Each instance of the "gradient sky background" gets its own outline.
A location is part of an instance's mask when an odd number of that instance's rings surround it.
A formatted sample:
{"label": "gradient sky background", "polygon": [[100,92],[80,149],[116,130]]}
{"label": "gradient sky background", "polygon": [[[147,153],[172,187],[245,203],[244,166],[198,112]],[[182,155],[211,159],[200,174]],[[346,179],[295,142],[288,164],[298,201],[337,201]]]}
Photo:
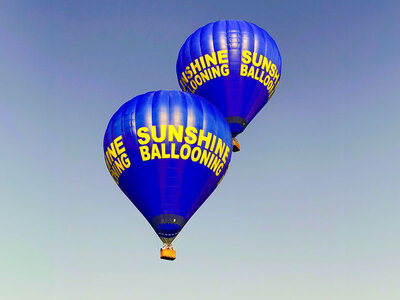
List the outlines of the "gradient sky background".
{"label": "gradient sky background", "polygon": [[[31,299],[95,299],[210,299],[335,300],[400,299],[400,158],[400,59],[399,1],[181,1],[0,1],[0,157],[2,169],[0,184],[0,298],[10,300]],[[212,21],[229,18],[248,20],[267,30],[278,44],[283,60],[282,79],[275,95],[240,137],[242,151],[233,156],[230,169],[222,184],[190,221],[176,241],[177,260],[172,263],[158,259],[161,243],[151,227],[117,187],[108,173],[103,159],[102,140],[109,118],[123,103],[139,94],[158,89],[179,89],[175,73],[175,64],[180,46],[195,29]]]}

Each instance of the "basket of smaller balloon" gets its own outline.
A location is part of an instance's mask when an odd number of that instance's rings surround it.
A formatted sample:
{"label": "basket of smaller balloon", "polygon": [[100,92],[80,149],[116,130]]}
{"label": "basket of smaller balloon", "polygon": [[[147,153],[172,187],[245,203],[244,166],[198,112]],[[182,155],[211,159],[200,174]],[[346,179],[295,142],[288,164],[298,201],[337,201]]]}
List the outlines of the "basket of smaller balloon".
{"label": "basket of smaller balloon", "polygon": [[170,248],[161,248],[160,251],[160,257],[161,259],[170,260],[175,260],[176,256],[176,251]]}

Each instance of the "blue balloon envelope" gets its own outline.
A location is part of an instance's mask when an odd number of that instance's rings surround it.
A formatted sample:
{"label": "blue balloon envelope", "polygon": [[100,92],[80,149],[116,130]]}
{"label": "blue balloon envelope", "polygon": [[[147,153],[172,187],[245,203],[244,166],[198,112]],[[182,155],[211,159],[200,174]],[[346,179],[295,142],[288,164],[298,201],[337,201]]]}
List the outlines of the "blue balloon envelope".
{"label": "blue balloon envelope", "polygon": [[227,170],[231,159],[232,137],[228,124],[216,107],[199,96],[177,91],[156,91],[138,96],[127,102],[114,114],[109,123],[104,138],[104,152],[106,164],[111,175],[121,189],[148,221],[164,243],[170,244],[188,221],[215,189]]}
{"label": "blue balloon envelope", "polygon": [[176,67],[178,80],[182,90],[204,97],[217,106],[226,118],[234,136],[242,132],[255,116],[268,101],[274,92],[279,82],[281,73],[281,57],[276,43],[266,31],[256,25],[243,21],[225,20],[208,24],[194,32],[186,41],[180,49]]}

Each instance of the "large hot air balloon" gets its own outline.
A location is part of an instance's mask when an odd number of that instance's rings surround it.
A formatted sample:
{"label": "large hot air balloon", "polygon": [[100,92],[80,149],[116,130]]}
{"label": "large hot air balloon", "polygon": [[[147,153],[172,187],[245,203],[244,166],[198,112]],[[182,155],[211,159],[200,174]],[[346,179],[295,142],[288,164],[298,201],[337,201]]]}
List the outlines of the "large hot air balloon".
{"label": "large hot air balloon", "polygon": [[127,102],[114,114],[109,123],[104,138],[104,151],[106,164],[111,175],[121,189],[148,221],[165,244],[161,252],[161,258],[174,259],[176,254],[171,245],[172,242],[188,221],[215,189],[227,170],[231,159],[232,137],[228,124],[215,106],[202,98],[188,93],[175,91],[156,91],[138,96]]}
{"label": "large hot air balloon", "polygon": [[182,90],[204,97],[217,106],[226,118],[234,137],[241,133],[272,96],[279,82],[281,73],[281,57],[276,43],[266,31],[254,24],[243,21],[224,20],[208,24],[202,27],[189,36],[181,48],[179,54],[176,67],[178,80]]}

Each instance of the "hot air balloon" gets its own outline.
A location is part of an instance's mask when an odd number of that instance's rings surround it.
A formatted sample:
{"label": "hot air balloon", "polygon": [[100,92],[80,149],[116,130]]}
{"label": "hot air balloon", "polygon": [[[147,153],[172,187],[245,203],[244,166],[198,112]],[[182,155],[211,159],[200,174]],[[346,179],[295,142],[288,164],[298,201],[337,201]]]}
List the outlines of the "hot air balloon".
{"label": "hot air balloon", "polygon": [[[226,118],[234,137],[241,133],[272,96],[279,82],[281,73],[281,57],[276,43],[266,31],[256,25],[244,21],[228,20],[223,20],[205,25],[188,37],[180,50],[176,66],[178,80],[182,90],[201,96],[215,104]],[[240,147],[234,139],[234,151],[238,151]]]}
{"label": "hot air balloon", "polygon": [[147,93],[136,97],[126,103],[114,114],[109,123],[104,138],[104,155],[107,167],[115,182],[151,225],[164,244],[161,250],[161,258],[173,260],[176,256],[172,246],[173,241],[191,217],[207,199],[217,186],[227,170],[231,159],[232,137],[228,124],[216,107],[201,97],[178,91],[157,91]]}

